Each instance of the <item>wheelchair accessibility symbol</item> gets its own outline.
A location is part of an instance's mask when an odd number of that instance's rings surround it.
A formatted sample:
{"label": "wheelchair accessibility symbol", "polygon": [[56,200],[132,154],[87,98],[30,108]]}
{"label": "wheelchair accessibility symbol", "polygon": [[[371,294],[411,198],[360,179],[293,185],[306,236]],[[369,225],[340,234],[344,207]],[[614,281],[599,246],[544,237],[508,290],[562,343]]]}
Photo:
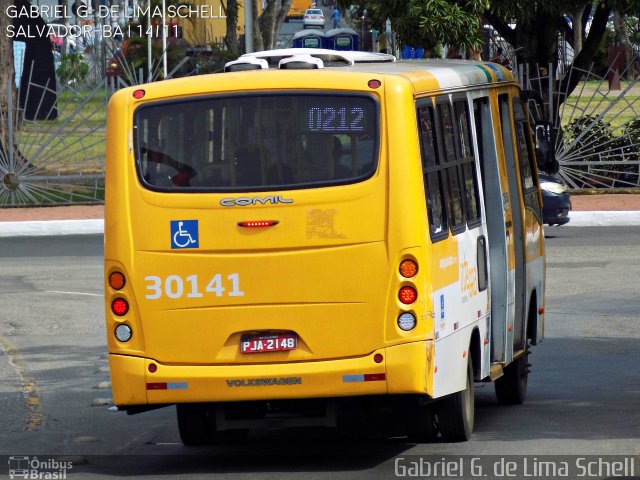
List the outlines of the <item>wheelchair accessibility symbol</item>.
{"label": "wheelchair accessibility symbol", "polygon": [[198,227],[198,220],[177,220],[170,222],[171,236],[171,249],[199,248]]}

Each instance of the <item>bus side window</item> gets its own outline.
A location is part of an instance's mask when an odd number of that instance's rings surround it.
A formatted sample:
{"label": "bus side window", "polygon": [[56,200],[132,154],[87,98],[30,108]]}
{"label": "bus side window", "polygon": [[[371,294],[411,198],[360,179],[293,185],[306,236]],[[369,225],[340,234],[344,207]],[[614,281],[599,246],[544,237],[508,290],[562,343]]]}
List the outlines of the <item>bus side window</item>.
{"label": "bus side window", "polygon": [[516,142],[520,171],[520,179],[525,200],[525,204],[535,212],[539,219],[543,218],[537,194],[536,177],[532,174],[535,168],[533,150],[533,144],[529,134],[530,129],[522,103],[519,98],[513,97],[513,108],[516,131]]}
{"label": "bus side window", "polygon": [[438,127],[439,137],[444,148],[440,149],[440,160],[446,167],[445,172],[445,176],[447,180],[447,209],[449,217],[449,223],[452,231],[455,235],[465,230],[465,221],[462,190],[463,185],[456,150],[456,136],[454,131],[455,127],[452,116],[451,106],[447,98],[446,102],[438,103],[437,106],[439,114],[437,118],[440,122]]}
{"label": "bus side window", "polygon": [[438,148],[435,131],[434,111],[431,106],[417,108],[419,138],[422,164],[424,186],[426,194],[427,208],[431,238],[434,242],[448,237],[447,217],[445,207],[444,171],[440,163],[437,152]]}
{"label": "bus side window", "polygon": [[522,105],[520,99],[514,97],[513,102],[514,117],[516,121],[516,129],[517,145],[522,181],[523,192],[535,186],[533,175],[532,156],[530,150],[530,144],[527,135],[528,126]]}
{"label": "bus side window", "polygon": [[462,163],[463,187],[466,197],[466,202],[467,222],[470,227],[479,225],[481,220],[478,181],[476,166],[473,151],[473,146],[469,121],[469,109],[466,100],[454,101],[455,118],[459,134],[459,148],[458,153],[459,159]]}

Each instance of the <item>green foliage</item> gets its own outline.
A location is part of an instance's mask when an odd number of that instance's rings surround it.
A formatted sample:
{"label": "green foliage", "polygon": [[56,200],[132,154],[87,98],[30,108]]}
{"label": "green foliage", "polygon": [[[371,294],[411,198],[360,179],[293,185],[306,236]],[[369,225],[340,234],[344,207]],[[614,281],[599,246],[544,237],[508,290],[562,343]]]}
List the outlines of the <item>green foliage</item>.
{"label": "green foliage", "polygon": [[81,83],[85,80],[89,72],[89,67],[84,60],[83,56],[74,52],[73,54],[68,54],[62,57],[60,65],[56,72],[61,83],[66,85],[67,84]]}
{"label": "green foliage", "polygon": [[[145,79],[147,76],[148,63],[147,50],[147,37],[134,36],[124,41],[121,51],[117,57],[117,61],[121,68],[123,78],[128,81],[133,80],[128,78],[129,74],[137,75],[139,68],[143,70]],[[184,57],[185,51],[184,45],[169,43],[167,46],[167,64],[169,73]],[[152,44],[152,57],[154,67],[161,62],[163,52],[161,39],[153,39]]]}
{"label": "green foliage", "polygon": [[195,57],[193,62],[191,63],[192,71],[197,74],[218,73],[222,71],[226,62],[237,59],[237,55],[230,51],[219,46],[213,45],[210,53],[206,55]]}
{"label": "green foliage", "polygon": [[449,44],[461,48],[480,48],[482,41],[480,18],[489,6],[489,0],[362,0],[355,3],[362,9],[366,8],[369,26],[382,31],[387,18],[391,19],[393,29],[399,37],[401,43],[422,47],[429,51],[437,49],[439,44]]}
{"label": "green foliage", "polygon": [[605,160],[602,155],[611,148],[611,143],[615,137],[610,123],[597,118],[597,115],[585,115],[575,119],[567,125],[563,132],[565,143],[571,143],[575,141],[574,149],[590,153],[582,156],[582,160],[594,161]]}

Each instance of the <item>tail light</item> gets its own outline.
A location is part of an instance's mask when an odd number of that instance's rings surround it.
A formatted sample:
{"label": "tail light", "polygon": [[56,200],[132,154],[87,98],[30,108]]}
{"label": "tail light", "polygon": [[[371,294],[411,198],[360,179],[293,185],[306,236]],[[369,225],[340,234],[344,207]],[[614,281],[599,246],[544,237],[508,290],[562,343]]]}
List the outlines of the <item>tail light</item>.
{"label": "tail light", "polygon": [[112,272],[109,276],[109,286],[115,290],[120,290],[125,286],[126,282],[126,280],[124,276],[121,272],[115,271],[117,272]]}
{"label": "tail light", "polygon": [[416,262],[412,260],[408,259],[401,262],[399,269],[401,275],[405,278],[409,278],[413,277],[417,274],[418,270],[418,266]]}
{"label": "tail light", "polygon": [[112,301],[111,308],[113,313],[118,316],[124,316],[128,312],[129,308],[128,302],[123,298],[117,298]]}
{"label": "tail light", "polygon": [[116,327],[116,328],[114,333],[117,340],[121,342],[126,342],[130,340],[132,336],[132,331],[130,327],[126,324],[121,324]]}
{"label": "tail light", "polygon": [[412,313],[406,312],[401,314],[398,318],[398,325],[401,330],[405,331],[409,331],[413,329],[417,325],[416,317]]}
{"label": "tail light", "polygon": [[400,289],[398,297],[400,301],[404,304],[411,304],[415,302],[417,298],[417,292],[414,287],[409,286],[405,286]]}

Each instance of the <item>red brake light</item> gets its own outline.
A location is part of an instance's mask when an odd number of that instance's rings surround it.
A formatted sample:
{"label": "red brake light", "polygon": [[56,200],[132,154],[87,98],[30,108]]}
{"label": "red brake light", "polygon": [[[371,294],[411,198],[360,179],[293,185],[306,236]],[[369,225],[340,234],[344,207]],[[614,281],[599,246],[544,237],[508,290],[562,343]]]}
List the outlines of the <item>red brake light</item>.
{"label": "red brake light", "polygon": [[128,311],[129,307],[128,303],[125,299],[121,298],[116,298],[112,303],[111,308],[112,306],[112,311],[115,315],[120,316],[124,316]]}
{"label": "red brake light", "polygon": [[404,304],[410,304],[415,302],[417,298],[417,293],[414,288],[409,286],[405,286],[400,289],[399,294],[399,300]]}
{"label": "red brake light", "polygon": [[380,87],[382,82],[376,79],[371,79],[373,80],[369,80],[368,84],[369,88],[374,89],[376,89]]}
{"label": "red brake light", "polygon": [[278,224],[280,222],[276,220],[264,220],[262,221],[248,221],[238,222],[237,226],[248,228],[260,228],[273,226]]}
{"label": "red brake light", "polygon": [[145,90],[141,89],[140,89],[133,91],[133,97],[136,99],[140,99],[144,97],[146,93]]}

